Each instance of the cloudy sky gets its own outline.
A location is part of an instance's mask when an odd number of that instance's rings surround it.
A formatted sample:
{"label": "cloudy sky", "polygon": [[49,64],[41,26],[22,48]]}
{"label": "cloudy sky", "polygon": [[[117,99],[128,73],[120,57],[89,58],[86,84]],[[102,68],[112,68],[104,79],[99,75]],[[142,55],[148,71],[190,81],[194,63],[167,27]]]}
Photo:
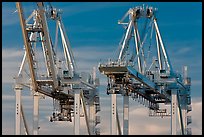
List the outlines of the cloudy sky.
{"label": "cloudy sky", "polygon": [[[197,2],[193,3],[190,2],[186,3],[173,2],[153,3],[121,2],[78,2],[54,3],[50,3],[55,7],[63,10],[62,18],[68,35],[77,65],[79,71],[83,71],[90,72],[93,67],[97,67],[100,60],[105,60],[114,56],[123,33],[123,28],[116,23],[126,13],[129,8],[146,4],[150,6],[157,7],[158,11],[157,15],[159,28],[173,67],[175,71],[181,72],[182,66],[184,65],[188,66],[188,74],[192,80],[191,92],[192,94],[192,107],[193,111],[189,113],[192,117],[192,123],[190,126],[192,129],[192,134],[202,134],[202,75],[202,15],[202,3]],[[16,11],[15,3],[9,2],[10,3],[4,2],[2,4],[2,134],[14,134],[15,122],[15,94],[13,90],[13,77],[17,75],[20,64],[24,53],[23,48],[23,40],[18,15],[15,11]],[[170,118],[153,118],[148,116],[148,109],[141,105],[136,101],[130,100],[130,134],[170,134]],[[52,114],[52,101],[49,97],[44,99],[40,100],[40,134],[73,134],[73,123],[61,122],[50,123],[48,120],[50,115]],[[106,85],[106,77],[97,72],[97,75],[100,79],[101,85],[99,89],[101,100],[101,124],[99,125],[101,129],[101,134],[110,134],[110,106],[110,96],[106,95],[105,87]],[[27,120],[28,119],[30,133],[32,129],[32,95],[31,97],[28,90],[26,93],[23,93],[23,102]],[[22,3],[27,17],[37,5],[33,2],[28,3]],[[122,102],[122,98],[118,95],[119,115],[122,119],[122,110],[121,106]],[[81,128],[81,134],[87,134],[85,125],[82,117]],[[54,26],[51,30],[55,30]]]}

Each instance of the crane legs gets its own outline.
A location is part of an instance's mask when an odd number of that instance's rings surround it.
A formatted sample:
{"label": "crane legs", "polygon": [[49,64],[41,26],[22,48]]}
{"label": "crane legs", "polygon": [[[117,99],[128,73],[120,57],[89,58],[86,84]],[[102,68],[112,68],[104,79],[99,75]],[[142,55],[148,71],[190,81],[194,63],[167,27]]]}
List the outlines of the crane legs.
{"label": "crane legs", "polygon": [[128,135],[129,123],[129,96],[128,95],[124,95],[123,98],[123,135]]}
{"label": "crane legs", "polygon": [[39,131],[39,127],[38,129],[39,125],[38,127],[39,123],[39,93],[37,92],[35,92],[33,96],[34,100],[33,113],[33,135],[38,135]]}
{"label": "crane legs", "polygon": [[75,135],[79,135],[80,133],[80,95],[81,89],[77,89],[76,91],[75,89],[74,100],[74,133]]}
{"label": "crane legs", "polygon": [[17,84],[15,87],[16,97],[16,115],[15,113],[16,117],[16,122],[15,133],[16,135],[20,135],[21,133],[21,93],[22,87],[21,86]]}
{"label": "crane legs", "polygon": [[116,105],[117,99],[116,98],[117,94],[111,94],[111,135],[117,135],[117,120],[116,113],[117,103]]}
{"label": "crane legs", "polygon": [[172,92],[171,95],[172,93],[171,98],[171,133],[172,135],[176,135],[177,126],[175,125],[177,125],[176,121],[178,113],[177,112],[177,90],[175,89],[170,92]]}

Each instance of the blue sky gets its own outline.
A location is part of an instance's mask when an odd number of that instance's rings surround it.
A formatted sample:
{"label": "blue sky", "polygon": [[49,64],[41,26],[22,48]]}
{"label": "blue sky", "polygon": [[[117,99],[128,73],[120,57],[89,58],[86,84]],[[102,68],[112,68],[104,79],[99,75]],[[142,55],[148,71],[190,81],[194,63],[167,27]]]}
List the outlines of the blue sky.
{"label": "blue sky", "polygon": [[[122,18],[129,8],[146,4],[158,8],[157,18],[158,16],[158,23],[162,37],[174,69],[175,70],[181,72],[182,65],[187,65],[189,71],[188,73],[192,80],[192,88],[191,86],[192,99],[195,103],[195,107],[197,108],[200,102],[202,104],[202,56],[202,3],[196,2],[63,2],[52,2],[51,4],[55,7],[63,10],[62,18],[70,41],[79,71],[90,71],[94,66],[97,67],[99,61],[114,57],[117,48],[123,33],[123,28],[117,24],[117,21]],[[3,107],[2,114],[3,112],[2,119],[8,113],[12,116],[11,110],[7,111],[3,109],[8,106],[8,102],[9,100],[11,105],[15,100],[13,100],[14,93],[12,89],[13,77],[17,74],[23,55],[23,43],[22,34],[19,21],[18,14],[13,12],[16,10],[15,3],[11,2],[3,2],[2,5],[2,79],[2,90],[3,88],[2,99]],[[105,94],[106,77],[97,72],[101,82],[100,93],[104,98],[105,100],[110,97]],[[22,3],[27,17],[36,6],[34,2]],[[201,114],[197,116],[199,122],[194,121],[194,134],[201,134],[201,130],[198,128],[202,128],[200,120],[202,118]],[[7,134],[7,132],[9,125],[4,124],[4,120],[2,124],[4,133]],[[168,131],[162,131],[154,134],[168,134]],[[52,33],[55,28],[56,27],[50,26]],[[107,115],[104,110],[104,114],[102,111],[103,116]],[[108,133],[104,130],[104,134]],[[148,133],[152,133],[151,131],[147,131]],[[42,132],[42,134],[46,134],[46,132]],[[145,118],[148,117],[146,113]]]}

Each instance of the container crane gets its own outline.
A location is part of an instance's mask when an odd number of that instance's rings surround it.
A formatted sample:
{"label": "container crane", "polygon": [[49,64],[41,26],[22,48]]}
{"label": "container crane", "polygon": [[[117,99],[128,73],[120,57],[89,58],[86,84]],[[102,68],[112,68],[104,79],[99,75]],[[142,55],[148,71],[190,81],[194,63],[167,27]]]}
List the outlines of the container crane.
{"label": "container crane", "polygon": [[[131,97],[139,102],[149,108],[149,116],[171,117],[171,135],[180,134],[191,134],[191,130],[188,126],[191,122],[191,117],[187,113],[192,110],[191,107],[191,98],[190,91],[191,79],[187,75],[187,66],[183,66],[183,76],[180,74],[174,71],[161,36],[157,21],[156,13],[157,9],[152,7],[144,6],[145,5],[132,8],[129,9],[118,23],[124,27],[125,31],[120,43],[120,49],[117,60],[112,59],[105,63],[99,63],[98,69],[102,74],[106,75],[108,79],[107,90],[107,94],[111,94],[111,134],[113,135],[117,134],[117,129],[119,134],[122,134],[120,127],[117,109],[116,95],[119,94],[123,96],[123,134],[125,135],[129,134],[129,97]],[[159,104],[165,104],[165,109],[161,108]],[[171,106],[171,110],[169,113],[167,107],[169,105]],[[179,129],[177,123],[178,119],[180,123]],[[180,129],[180,131],[176,130]]]}
{"label": "container crane", "polygon": [[[46,10],[43,2],[37,2],[37,7],[27,19],[25,19],[22,6],[20,2],[16,2],[16,7],[18,11],[23,36],[25,52],[18,75],[15,78],[15,85],[14,89],[16,94],[16,117],[15,134],[17,135],[21,134],[21,118],[23,119],[25,134],[32,134],[36,135],[39,134],[39,99],[46,96],[53,99],[53,112],[50,118],[50,122],[59,121],[63,121],[72,122],[74,119],[74,134],[80,134],[80,120],[81,114],[83,111],[87,129],[88,135],[100,134],[100,129],[96,127],[100,122],[100,116],[96,113],[100,111],[99,93],[98,92],[99,80],[96,76],[96,69],[94,68],[92,74],[85,72],[78,72],[76,66],[73,53],[71,49],[71,46],[62,21],[62,11],[55,8],[49,3]],[[28,126],[23,110],[23,105],[21,99],[21,92],[25,87],[29,88],[33,96],[33,133],[29,133]],[[54,44],[48,27],[49,23],[48,21],[57,23],[56,24],[55,43]],[[63,53],[57,54],[57,47],[63,48]],[[58,41],[59,34],[60,32],[61,40],[61,45]],[[64,55],[61,60],[59,54]]]}

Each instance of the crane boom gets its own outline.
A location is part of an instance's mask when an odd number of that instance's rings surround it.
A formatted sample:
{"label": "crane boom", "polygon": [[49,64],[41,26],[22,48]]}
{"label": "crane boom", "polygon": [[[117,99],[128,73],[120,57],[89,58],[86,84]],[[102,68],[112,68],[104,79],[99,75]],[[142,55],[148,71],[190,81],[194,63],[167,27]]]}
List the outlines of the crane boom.
{"label": "crane boom", "polygon": [[20,2],[16,2],[16,7],[18,11],[20,20],[20,22],[22,30],[23,37],[24,41],[25,49],[27,54],[28,62],[30,70],[31,79],[32,87],[34,91],[37,91],[37,87],[38,89],[37,85],[35,73],[34,68],[33,62],[33,58],[31,54],[31,43],[28,41],[30,41],[28,36],[28,32],[26,31],[26,27],[25,20],[22,7]]}
{"label": "crane boom", "polygon": [[49,76],[51,76],[53,81],[54,89],[57,89],[58,85],[57,83],[57,79],[55,70],[54,59],[53,54],[54,56],[52,49],[51,39],[50,39],[48,27],[45,13],[43,2],[37,2],[37,5],[39,9],[39,13],[41,18],[42,24],[41,22],[42,27],[42,31],[43,37],[45,41],[46,55],[48,60],[47,60],[49,72]]}

